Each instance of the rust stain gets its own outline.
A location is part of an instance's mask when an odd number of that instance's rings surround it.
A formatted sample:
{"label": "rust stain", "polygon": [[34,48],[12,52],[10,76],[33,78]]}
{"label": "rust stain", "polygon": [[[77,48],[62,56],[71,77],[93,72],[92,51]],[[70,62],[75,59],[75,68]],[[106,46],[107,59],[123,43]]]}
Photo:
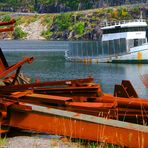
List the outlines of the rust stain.
{"label": "rust stain", "polygon": [[137,58],[138,60],[142,60],[142,53],[140,52],[137,53]]}

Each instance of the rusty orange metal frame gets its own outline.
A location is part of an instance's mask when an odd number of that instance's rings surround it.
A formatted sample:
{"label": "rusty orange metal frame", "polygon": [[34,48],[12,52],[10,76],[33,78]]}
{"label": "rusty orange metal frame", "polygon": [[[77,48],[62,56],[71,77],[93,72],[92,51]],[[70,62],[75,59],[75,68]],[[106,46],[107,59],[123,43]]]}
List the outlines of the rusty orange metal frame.
{"label": "rusty orange metal frame", "polygon": [[12,19],[9,21],[0,22],[0,26],[11,25],[15,24],[16,22],[16,20],[14,19]]}
{"label": "rusty orange metal frame", "polygon": [[76,84],[81,85],[79,84],[84,85],[87,83],[92,83],[94,79],[92,77],[88,77],[88,78],[81,79],[71,80],[62,80],[56,81],[42,82],[27,84],[21,85],[5,86],[0,86],[0,91],[4,91],[7,90],[11,92],[12,91],[21,91],[26,90],[31,88],[34,89],[36,87],[52,86],[65,86],[78,85]]}
{"label": "rusty orange metal frame", "polygon": [[14,30],[14,26],[10,27],[8,27],[0,28],[0,32],[1,32],[13,31]]}
{"label": "rusty orange metal frame", "polygon": [[2,78],[9,74],[21,66],[26,63],[32,63],[33,59],[33,57],[29,58],[26,58],[20,62],[16,63],[16,64],[9,67],[8,68],[8,69],[0,73],[0,78]]}
{"label": "rusty orange metal frame", "polygon": [[[0,26],[12,25],[16,22],[15,19],[12,19],[12,20],[5,22],[0,22]],[[2,32],[13,31],[14,30],[14,26],[12,26],[8,27],[0,28],[0,32]]]}
{"label": "rusty orange metal frame", "polygon": [[50,134],[54,134],[68,136],[74,138],[78,138],[96,141],[99,142],[103,142],[115,144],[123,146],[140,148],[143,147],[147,147],[148,145],[148,126],[133,124],[119,121],[115,120],[107,119],[93,116],[66,111],[50,108],[32,105],[30,104],[25,104],[33,109],[32,110],[28,110],[28,113],[25,109],[24,111],[17,108],[12,106],[10,110],[10,120],[9,125],[13,127],[35,131],[48,133]]}

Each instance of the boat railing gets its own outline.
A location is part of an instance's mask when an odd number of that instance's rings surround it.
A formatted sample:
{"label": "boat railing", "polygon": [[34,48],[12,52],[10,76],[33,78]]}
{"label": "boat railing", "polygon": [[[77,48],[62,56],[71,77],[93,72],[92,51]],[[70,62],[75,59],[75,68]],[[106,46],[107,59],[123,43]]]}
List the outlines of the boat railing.
{"label": "boat railing", "polygon": [[146,22],[146,20],[144,19],[136,19],[132,20],[125,20],[119,21],[107,22],[109,21],[103,22],[101,26],[104,27],[106,27],[111,26],[124,24],[138,22]]}

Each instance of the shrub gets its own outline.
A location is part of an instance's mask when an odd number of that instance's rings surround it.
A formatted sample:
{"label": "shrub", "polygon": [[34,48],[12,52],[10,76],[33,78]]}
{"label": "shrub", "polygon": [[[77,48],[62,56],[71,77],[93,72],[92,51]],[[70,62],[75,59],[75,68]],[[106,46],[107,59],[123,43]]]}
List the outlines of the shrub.
{"label": "shrub", "polygon": [[140,8],[138,6],[133,8],[133,13],[138,14],[140,14]]}
{"label": "shrub", "polygon": [[6,16],[3,16],[1,20],[4,22],[6,21],[10,21],[11,19],[12,18],[8,15],[4,15]]}
{"label": "shrub", "polygon": [[6,147],[3,145],[6,145],[8,141],[8,139],[6,137],[2,138],[0,136],[0,147]]}
{"label": "shrub", "polygon": [[43,30],[45,31],[42,31],[41,35],[48,40],[48,38],[49,40],[53,33],[54,32],[52,32],[48,29],[47,31]]}
{"label": "shrub", "polygon": [[69,28],[72,24],[72,14],[70,13],[64,13],[62,14],[57,16],[55,22],[55,23],[58,27],[60,31],[62,31]]}
{"label": "shrub", "polygon": [[21,29],[20,27],[16,27],[13,33],[14,39],[22,39],[26,37],[27,35],[27,33],[22,30]]}
{"label": "shrub", "polygon": [[82,35],[83,35],[85,27],[85,23],[83,22],[79,22],[74,25],[74,31],[77,33],[75,34]]}
{"label": "shrub", "polygon": [[123,8],[121,14],[122,17],[126,17],[128,14],[128,12],[126,8]]}

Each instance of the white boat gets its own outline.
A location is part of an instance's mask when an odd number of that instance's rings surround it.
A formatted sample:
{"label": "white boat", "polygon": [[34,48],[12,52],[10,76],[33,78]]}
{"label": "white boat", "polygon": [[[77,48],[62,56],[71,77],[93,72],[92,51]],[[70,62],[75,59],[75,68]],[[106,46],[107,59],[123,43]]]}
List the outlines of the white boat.
{"label": "white boat", "polygon": [[[142,19],[137,19],[139,20],[126,21],[110,23],[111,24],[107,23],[101,28],[102,32],[102,45],[100,49],[99,48],[96,55],[96,50],[94,55],[94,51],[93,47],[88,49],[84,48],[84,46],[78,49],[68,48],[68,49],[65,53],[65,58],[70,61],[74,61],[95,62],[110,62],[125,63],[123,62],[130,63],[148,63],[148,45],[147,41],[146,32],[147,25],[146,21]],[[89,54],[84,53],[86,49]],[[74,43],[77,44],[79,43]]]}

